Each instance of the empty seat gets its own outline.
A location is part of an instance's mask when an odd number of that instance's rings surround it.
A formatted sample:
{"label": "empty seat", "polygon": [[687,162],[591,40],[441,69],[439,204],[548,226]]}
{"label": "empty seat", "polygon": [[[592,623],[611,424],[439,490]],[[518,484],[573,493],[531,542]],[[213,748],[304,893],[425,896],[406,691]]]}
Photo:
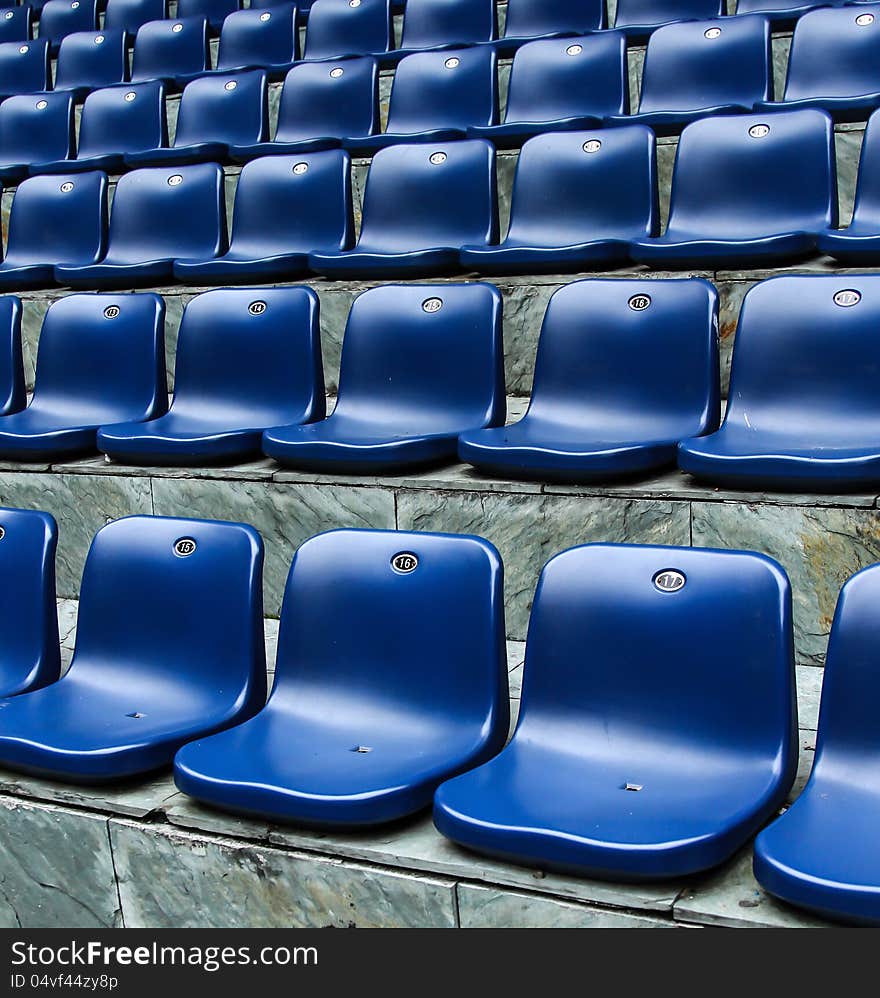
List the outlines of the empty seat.
{"label": "empty seat", "polygon": [[22,323],[22,302],[15,296],[7,295],[0,298],[0,416],[20,411],[26,405],[27,399],[23,367],[21,327]]}
{"label": "empty seat", "polygon": [[720,17],[726,14],[726,0],[618,0],[615,19],[615,29],[624,31],[631,40],[643,39],[649,36],[657,28],[665,24]]}
{"label": "empty seat", "polygon": [[616,130],[551,133],[531,138],[522,147],[514,177],[508,236],[498,245],[462,245],[460,253],[461,268],[491,274],[562,272],[623,265],[628,259],[628,241],[656,234],[659,226],[655,139],[650,129],[638,125]]}
{"label": "empty seat", "polygon": [[39,22],[39,37],[48,42],[52,52],[56,51],[63,38],[75,32],[94,32],[98,27],[98,0],[47,0],[42,9]]}
{"label": "empty seat", "polygon": [[847,265],[873,265],[880,261],[880,112],[874,112],[868,122],[862,143],[852,220],[847,228],[839,229],[832,227],[818,231],[818,249]]}
{"label": "empty seat", "polygon": [[[167,146],[168,135],[163,84],[158,80],[92,91],[85,99],[80,120],[79,146],[76,158],[42,162],[38,160],[31,165],[31,173],[53,173],[100,169],[108,172],[119,173],[125,168],[124,154]],[[2,119],[4,105],[0,105],[0,122]]]}
{"label": "empty seat", "polygon": [[230,147],[230,155],[234,160],[245,161],[260,156],[298,152],[302,153],[339,147],[344,137],[351,138],[376,134],[379,128],[378,65],[372,57],[342,60],[339,64],[299,63],[288,72],[281,92],[275,141]]}
{"label": "empty seat", "polygon": [[875,369],[880,363],[880,352],[876,345],[876,330],[880,317],[880,277],[865,275],[812,275],[771,278],[750,290],[744,300],[737,329],[726,418],[717,433],[681,443],[678,463],[684,471],[715,483],[780,490],[838,491],[880,484],[880,405],[877,398]]}
{"label": "empty seat", "polygon": [[167,18],[167,0],[107,0],[103,28],[108,31],[113,30],[123,30],[128,35],[134,37],[141,26],[148,22]]}
{"label": "empty seat", "polygon": [[10,211],[6,255],[0,267],[0,288],[10,290],[46,287],[54,284],[54,265],[86,266],[102,259],[106,245],[107,223],[107,176],[102,172],[96,171],[80,174],[35,176],[21,182],[16,190]]}
{"label": "empty seat", "polygon": [[466,137],[468,126],[493,126],[498,121],[497,69],[495,53],[485,45],[470,48],[411,54],[401,61],[395,74],[390,97],[387,125],[383,134],[346,138],[344,145],[354,153],[372,153],[385,146],[403,143],[447,141]]}
{"label": "empty seat", "polygon": [[226,17],[240,8],[240,0],[178,0],[177,14],[178,18],[199,17],[205,18],[212,33],[219,33]]}
{"label": "empty seat", "polygon": [[21,43],[14,42],[0,43],[0,101],[11,95],[36,93],[48,90],[50,83],[50,70],[48,44],[43,38],[33,41]]}
{"label": "empty seat", "polygon": [[174,143],[153,149],[132,151],[124,156],[128,167],[154,165],[195,163],[211,161],[222,162],[229,159],[229,145],[265,141],[268,137],[268,90],[265,70],[204,77],[194,80],[185,87],[180,101]]}
{"label": "empty seat", "polygon": [[59,682],[5,704],[0,747],[0,762],[4,767],[76,783],[100,783],[134,777],[169,765],[181,744],[249,718],[263,705],[266,690],[261,588],[263,548],[258,532],[243,524],[132,515],[101,528],[92,543],[83,572],[74,658],[68,672]]}
{"label": "empty seat", "polygon": [[497,34],[497,18],[494,0],[408,0],[405,11],[400,48],[394,51],[394,55],[441,48],[452,48],[494,40]]}
{"label": "empty seat", "polygon": [[643,73],[638,114],[626,116],[614,115],[607,119],[608,125],[640,122],[649,126],[659,134],[671,134],[699,118],[715,115],[748,113],[756,102],[765,101],[771,96],[772,70],[770,23],[766,18],[746,15],[741,17],[671,24],[660,28],[653,33],[648,43]]}
{"label": "empty seat", "polygon": [[61,43],[57,62],[54,89],[71,91],[77,98],[85,97],[90,91],[124,82],[128,75],[128,58],[125,32],[119,30],[103,32],[79,32],[66,36]]}
{"label": "empty seat", "polygon": [[875,564],[856,574],[842,587],[830,636],[824,672],[817,738],[812,770],[806,788],[788,810],[756,838],[753,871],[763,887],[777,897],[831,919],[875,926],[880,924],[880,865],[875,847],[877,822],[880,818],[880,792],[876,764],[878,744],[877,725],[878,695],[877,655],[880,641],[876,608],[880,597],[880,566]]}
{"label": "empty seat", "polygon": [[341,150],[329,150],[312,154],[261,158],[246,164],[241,173],[235,195],[232,231],[229,250],[224,255],[202,261],[177,261],[174,266],[175,278],[186,284],[221,284],[297,279],[308,273],[308,254],[317,248],[330,252],[346,250],[354,244],[354,231],[349,156]]}
{"label": "empty seat", "polygon": [[135,170],[119,179],[113,201],[106,254],[100,262],[89,266],[60,266],[55,268],[56,281],[72,287],[91,288],[127,287],[172,280],[174,259],[205,260],[225,252],[227,243],[223,170],[214,163],[178,167]]}
{"label": "empty seat", "polygon": [[274,73],[287,70],[299,57],[298,13],[295,4],[268,10],[244,10],[230,14],[224,23],[220,36],[217,67],[220,72],[262,67]]}
{"label": "empty seat", "polygon": [[413,276],[450,273],[459,269],[459,246],[466,244],[480,245],[497,242],[498,227],[494,148],[485,139],[429,145],[399,145],[380,150],[372,160],[365,187],[360,237],[353,250],[336,254],[317,252],[309,255],[310,266],[316,273],[341,277]]}
{"label": "empty seat", "polygon": [[686,876],[726,861],[783,803],[797,771],[797,738],[790,585],[783,569],[769,558],[746,552],[598,544],[574,548],[552,558],[542,572],[531,613],[518,726],[509,745],[494,760],[437,788],[433,818],[440,833],[469,848],[534,866],[601,878],[645,880]]}
{"label": "empty seat", "polygon": [[825,112],[807,109],[761,117],[744,115],[703,119],[685,127],[675,158],[669,220],[665,234],[657,239],[633,241],[630,254],[635,261],[658,267],[704,267],[771,266],[808,255],[815,249],[818,232],[837,223],[837,202],[832,119]]}
{"label": "empty seat", "polygon": [[711,285],[699,279],[643,280],[584,280],[564,287],[554,294],[546,312],[539,341],[531,400],[526,416],[513,425],[467,432],[459,438],[458,453],[462,460],[501,477],[577,482],[646,472],[675,464],[678,441],[717,429],[720,412],[717,293]]}
{"label": "empty seat", "polygon": [[[427,807],[439,782],[490,758],[505,744],[509,715],[503,623],[502,564],[496,549],[478,537],[370,530],[335,530],[307,540],[296,552],[285,591],[274,686],[267,706],[249,722],[182,748],[175,757],[175,780],[180,790],[211,805],[285,821],[332,826],[366,826],[395,820]],[[412,668],[411,647],[419,646],[419,668]]]}
{"label": "empty seat", "polygon": [[0,43],[28,41],[32,38],[32,7],[27,4],[23,6],[7,7],[0,10]]}
{"label": "empty seat", "polygon": [[153,21],[141,26],[136,36],[131,70],[131,80],[135,82],[158,79],[170,83],[181,77],[195,76],[210,69],[210,60],[207,24],[204,18],[189,18],[176,20]]}
{"label": "empty seat", "polygon": [[263,439],[263,451],[283,464],[299,468],[336,472],[383,472],[454,460],[458,435],[470,429],[504,424],[505,404],[500,293],[487,284],[444,284],[440,285],[387,285],[364,292],[353,303],[344,336],[337,405],[329,418],[306,426],[295,425],[268,430]]}
{"label": "empty seat", "polygon": [[103,426],[98,434],[98,448],[114,460],[137,465],[178,465],[259,458],[263,430],[284,423],[307,423],[324,417],[325,402],[318,322],[318,298],[310,288],[260,289],[220,289],[199,295],[187,304],[180,326],[175,365],[175,394],[168,413],[154,420]]}
{"label": "empty seat", "polygon": [[164,302],[154,294],[98,295],[71,295],[52,302],[45,316],[38,346],[34,392],[30,405],[23,411],[0,418],[0,454],[4,460],[29,461],[55,460],[96,452],[96,429],[105,423],[150,419],[163,414],[167,407],[164,355]]}
{"label": "empty seat", "polygon": [[510,55],[522,44],[535,38],[544,37],[587,34],[605,27],[605,0],[508,0],[505,29],[502,37],[494,43],[500,55]]}
{"label": "empty seat", "polygon": [[74,147],[74,118],[73,103],[69,94],[47,94],[41,96],[25,95],[10,97],[0,105],[0,183],[13,184],[27,176],[30,165],[49,159],[64,158],[72,155]]}
{"label": "empty seat", "polygon": [[[0,695],[3,699],[43,687],[59,678],[61,667],[55,584],[55,560],[58,532],[54,518],[49,513],[20,509],[0,508],[0,574],[3,578],[5,595],[0,604]],[[4,302],[0,299],[0,311],[5,311]]]}
{"label": "empty seat", "polygon": [[469,127],[468,136],[489,138],[499,148],[516,148],[532,136],[551,131],[577,130],[599,126],[605,116],[627,113],[629,105],[625,36],[615,32],[604,32],[591,36],[578,38],[536,40],[523,45],[515,54],[511,69],[505,117],[502,124],[488,127]]}
{"label": "empty seat", "polygon": [[775,30],[781,30],[793,24],[803,14],[818,6],[840,6],[848,4],[853,0],[794,0],[737,0],[736,9],[737,15],[753,13],[758,13],[768,17],[773,22]]}
{"label": "empty seat", "polygon": [[314,0],[310,9],[306,34],[304,58],[309,60],[336,59],[352,56],[386,53],[393,45],[393,36],[390,0]]}

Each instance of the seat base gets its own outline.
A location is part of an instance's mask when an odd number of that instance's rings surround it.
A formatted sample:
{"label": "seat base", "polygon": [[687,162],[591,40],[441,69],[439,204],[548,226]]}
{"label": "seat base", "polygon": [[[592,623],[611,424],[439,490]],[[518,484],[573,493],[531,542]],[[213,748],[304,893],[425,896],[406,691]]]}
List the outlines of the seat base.
{"label": "seat base", "polygon": [[449,276],[460,271],[459,250],[445,247],[394,253],[355,250],[338,254],[309,253],[309,266],[311,270],[328,278],[383,279],[388,277]]}
{"label": "seat base", "polygon": [[650,241],[635,240],[630,246],[630,256],[635,262],[654,267],[668,267],[680,269],[700,268],[733,269],[745,267],[770,267],[803,259],[813,253],[816,247],[816,236],[805,232],[768,235],[745,240],[705,239],[678,240],[664,236]]}

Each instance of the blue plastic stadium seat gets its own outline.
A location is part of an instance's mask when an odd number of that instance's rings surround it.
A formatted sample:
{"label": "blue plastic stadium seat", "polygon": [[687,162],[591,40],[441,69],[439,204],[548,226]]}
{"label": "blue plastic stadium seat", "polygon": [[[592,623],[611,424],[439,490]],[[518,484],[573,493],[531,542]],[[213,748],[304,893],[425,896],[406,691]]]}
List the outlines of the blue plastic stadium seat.
{"label": "blue plastic stadium seat", "polygon": [[728,860],[784,801],[798,764],[790,584],[782,568],[769,558],[747,552],[598,544],[575,548],[553,557],[542,572],[531,613],[518,724],[511,742],[492,762],[441,785],[435,796],[434,822],[441,833],[463,846],[528,865],[615,880],[646,880],[686,876]]}
{"label": "blue plastic stadium seat", "polygon": [[50,66],[48,44],[43,38],[28,42],[12,42],[0,43],[0,101],[11,95],[37,93],[48,90],[50,86]]}
{"label": "blue plastic stadium seat", "polygon": [[626,116],[614,115],[606,119],[607,124],[643,123],[662,135],[675,133],[688,123],[707,116],[748,113],[755,103],[769,99],[772,91],[772,67],[770,23],[765,17],[745,15],[741,17],[671,24],[660,28],[649,39],[645,61],[638,114]]}
{"label": "blue plastic stadium seat", "polygon": [[[44,687],[59,678],[61,667],[55,584],[55,560],[58,532],[54,518],[49,513],[20,509],[0,508],[0,573],[4,580],[5,597],[0,603],[0,694],[3,699]],[[0,300],[0,311],[5,311],[3,300]]]}
{"label": "blue plastic stadium seat", "polygon": [[29,41],[32,36],[32,9],[30,5],[7,7],[0,10],[0,43]]}
{"label": "blue plastic stadium seat", "polygon": [[180,77],[196,76],[210,69],[210,55],[207,22],[203,17],[149,22],[139,27],[135,41],[131,70],[131,81],[136,82],[158,79],[170,84]]}
{"label": "blue plastic stadium seat", "polygon": [[86,266],[100,260],[105,251],[107,228],[107,176],[102,172],[96,171],[82,174],[36,176],[22,181],[16,189],[10,212],[6,255],[0,267],[0,289],[9,290],[46,287],[54,284],[54,265]]}
{"label": "blue plastic stadium seat", "polygon": [[229,157],[229,147],[233,144],[265,141],[268,137],[268,90],[266,73],[262,69],[237,73],[203,77],[192,81],[184,88],[180,102],[174,142],[170,148],[166,145],[151,149],[134,151],[124,156],[128,167],[226,161]]}
{"label": "blue plastic stadium seat", "polygon": [[[339,529],[310,539],[296,551],[287,584],[282,611],[274,688],[268,704],[255,718],[229,731],[185,745],[175,757],[175,781],[182,791],[208,804],[281,821],[330,826],[368,826],[399,819],[429,806],[438,783],[494,756],[504,744],[509,723],[501,560],[495,548],[476,536]],[[419,647],[419,667],[412,668],[411,652]]]}
{"label": "blue plastic stadium seat", "polygon": [[462,460],[500,477],[577,482],[643,473],[675,464],[678,441],[717,429],[720,415],[717,294],[711,285],[699,279],[645,280],[585,280],[563,287],[551,297],[540,335],[531,400],[527,414],[514,425],[468,432],[459,437],[458,453]]}
{"label": "blue plastic stadium seat", "polygon": [[862,145],[852,221],[846,229],[829,228],[818,232],[818,249],[847,265],[874,265],[880,262],[880,112],[874,112],[868,122]]}
{"label": "blue plastic stadium seat", "polygon": [[223,72],[253,68],[265,68],[274,76],[281,72],[286,72],[299,57],[298,11],[294,4],[267,10],[249,9],[230,14],[224,23],[220,37],[217,61],[217,70]]}
{"label": "blue plastic stadium seat", "polygon": [[708,118],[692,123],[683,130],[675,158],[669,220],[665,234],[657,239],[633,241],[630,254],[635,261],[657,267],[699,268],[711,267],[772,266],[807,256],[815,250],[818,232],[837,224],[836,170],[832,120],[826,112],[808,109],[760,116],[748,115]]}
{"label": "blue plastic stadium seat", "polygon": [[336,254],[316,252],[309,255],[310,269],[329,277],[376,278],[448,274],[459,270],[459,246],[497,243],[498,226],[494,147],[483,139],[427,145],[399,145],[380,150],[372,160],[365,187],[360,237],[353,250]]}
{"label": "blue plastic stadium seat", "polygon": [[95,452],[97,428],[105,423],[153,419],[167,410],[163,337],[164,302],[154,294],[96,295],[70,295],[53,302],[46,313],[39,342],[34,393],[30,405],[21,412],[0,417],[0,454],[3,460],[38,461],[62,459]]}
{"label": "blue plastic stadium seat", "polygon": [[215,34],[219,33],[226,17],[232,13],[239,10],[241,6],[240,0],[178,0],[177,16],[180,18],[193,17],[206,19],[211,32]]}
{"label": "blue plastic stadium seat", "polygon": [[494,40],[497,35],[497,18],[494,0],[407,0],[400,47],[390,54],[397,56],[434,49],[453,48]]}
{"label": "blue plastic stadium seat", "polygon": [[331,416],[320,422],[275,428],[264,433],[263,452],[287,466],[333,472],[365,472],[380,474],[393,470],[449,462],[455,459],[457,439],[461,433],[486,426],[504,425],[505,403],[500,293],[488,284],[440,284],[436,285],[385,285],[364,292],[353,302],[344,337],[337,404]]}
{"label": "blue plastic stadium seat", "polygon": [[579,130],[599,126],[605,116],[628,113],[629,105],[625,36],[615,32],[603,32],[589,37],[537,40],[523,45],[515,54],[510,74],[506,113],[502,124],[489,127],[468,127],[469,138],[489,138],[498,148],[515,148],[532,136],[553,131]]}
{"label": "blue plastic stadium seat", "polygon": [[98,27],[98,0],[47,0],[42,9],[39,22],[39,37],[49,43],[50,50],[54,53],[65,36],[77,32],[94,32]]}
{"label": "blue plastic stadium seat", "polygon": [[880,3],[860,3],[852,7],[819,9],[805,14],[798,20],[793,33],[784,93],[781,101],[758,104],[756,110],[795,109],[805,107],[819,108],[829,111],[837,121],[863,121],[869,112],[880,106],[880,60],[876,57],[880,43]]}
{"label": "blue plastic stadium seat", "polygon": [[54,86],[55,91],[70,91],[78,99],[85,97],[90,91],[124,82],[128,75],[128,60],[126,36],[123,31],[79,32],[65,36],[59,49]]}
{"label": "blue plastic stadium seat", "polygon": [[124,30],[128,36],[134,37],[141,26],[148,22],[167,18],[167,0],[107,0],[103,29],[108,30]]}
{"label": "blue plastic stadium seat", "polygon": [[57,282],[76,288],[120,288],[172,280],[174,259],[205,260],[224,253],[227,247],[224,183],[222,167],[212,163],[185,166],[134,170],[118,180],[111,213],[106,256],[98,263],[86,266],[62,266],[54,268]]}
{"label": "blue plastic stadium seat", "polygon": [[849,4],[853,0],[737,0],[736,11],[737,15],[756,13],[768,16],[773,23],[775,30],[781,30],[794,24],[801,15],[819,6],[840,6]]}
{"label": "blue plastic stadium seat", "polygon": [[314,0],[309,13],[303,57],[309,60],[337,59],[352,56],[387,53],[393,46],[393,36],[390,0]]}
{"label": "blue plastic stadium seat", "polygon": [[14,184],[27,176],[30,165],[46,159],[63,158],[73,154],[75,136],[73,103],[69,94],[47,94],[38,96],[24,95],[11,97],[0,103],[0,183]]}
{"label": "blue plastic stadium seat", "polygon": [[300,63],[288,72],[281,92],[275,141],[230,147],[230,155],[234,160],[245,161],[260,156],[298,152],[302,153],[340,147],[343,137],[353,138],[373,135],[379,130],[378,67],[374,58],[364,57],[332,63]]}
{"label": "blue plastic stadium seat", "polygon": [[0,297],[0,417],[23,410],[27,401],[23,366],[21,329],[22,319],[22,305],[20,299],[11,295]]}
{"label": "blue plastic stadium seat", "polygon": [[873,275],[805,275],[771,278],[750,290],[743,303],[736,336],[728,408],[719,432],[681,443],[678,463],[684,471],[717,484],[783,490],[831,492],[873,487],[880,482],[880,440],[874,428],[880,423],[880,413],[873,370],[880,362],[880,350],[875,346],[877,325],[880,320],[880,277]]}
{"label": "blue plastic stadium seat", "polygon": [[[168,145],[168,135],[163,84],[159,80],[92,91],[86,98],[82,110],[79,133],[79,146],[76,158],[33,162],[30,172],[34,174],[59,173],[98,169],[113,173],[122,172],[125,168],[125,154]],[[4,105],[0,105],[0,121],[2,121]]]}
{"label": "blue plastic stadium seat", "polygon": [[398,66],[392,86],[386,130],[378,135],[346,138],[344,144],[353,154],[371,154],[380,148],[401,143],[442,142],[466,137],[469,126],[494,126],[498,122],[497,63],[495,53],[487,46],[474,46],[469,48],[412,54],[403,59]]}
{"label": "blue plastic stadium seat", "polygon": [[199,295],[187,304],[180,326],[175,367],[175,394],[168,414],[147,422],[132,422],[103,426],[98,433],[98,448],[114,460],[135,465],[187,465],[255,459],[261,457],[261,439],[264,429],[284,423],[306,423],[325,416],[325,402],[318,322],[318,298],[309,288],[221,289]]}
{"label": "blue plastic stadium seat", "polygon": [[460,252],[461,268],[487,274],[558,273],[624,265],[628,259],[628,240],[654,236],[659,227],[655,138],[648,128],[638,125],[623,129],[599,131],[550,133],[529,139],[522,147],[514,178],[508,236],[498,245],[463,245]]}
{"label": "blue plastic stadium seat", "polygon": [[832,919],[866,925],[880,926],[880,858],[875,847],[880,810],[880,787],[876,764],[878,741],[877,723],[878,675],[875,666],[880,639],[876,609],[880,595],[880,566],[875,564],[854,575],[842,588],[833,622],[825,665],[816,747],[811,774],[805,790],[785,813],[759,835],[755,843],[754,874],[765,889],[785,901]]}
{"label": "blue plastic stadium seat", "polygon": [[582,35],[605,28],[605,0],[508,0],[505,29],[502,37],[493,44],[500,55],[509,56],[521,45],[536,38]]}
{"label": "blue plastic stadium seat", "polygon": [[247,719],[262,706],[266,690],[261,585],[263,547],[259,534],[247,525],[200,520],[131,516],[104,526],[93,540],[83,572],[74,658],[67,674],[57,683],[4,704],[0,744],[0,764],[11,769],[76,783],[99,783],[127,779],[168,766],[180,745]]}
{"label": "blue plastic stadium seat", "polygon": [[227,284],[296,279],[308,274],[308,254],[317,247],[329,252],[346,250],[354,244],[354,231],[349,156],[341,150],[329,150],[312,154],[260,158],[245,165],[240,176],[234,202],[232,233],[229,250],[224,255],[202,261],[176,261],[174,267],[175,278],[186,284]]}
{"label": "blue plastic stadium seat", "polygon": [[646,38],[656,29],[665,24],[720,17],[726,14],[726,0],[618,0],[614,29],[624,31],[628,38],[633,41]]}

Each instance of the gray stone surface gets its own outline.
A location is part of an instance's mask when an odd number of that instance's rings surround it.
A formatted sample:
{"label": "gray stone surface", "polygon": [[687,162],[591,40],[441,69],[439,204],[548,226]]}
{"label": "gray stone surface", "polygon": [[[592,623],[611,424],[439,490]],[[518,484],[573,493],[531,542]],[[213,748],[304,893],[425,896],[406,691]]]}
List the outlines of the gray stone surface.
{"label": "gray stone surface", "polygon": [[127,927],[198,927],[221,928],[246,927],[455,927],[454,883],[443,878],[406,875],[318,857],[285,852],[245,843],[216,840],[165,827],[149,826],[113,819],[110,826],[124,920]]}
{"label": "gray stone surface", "polygon": [[92,815],[0,797],[0,926],[7,928],[111,928],[119,925],[118,901],[106,819]]}

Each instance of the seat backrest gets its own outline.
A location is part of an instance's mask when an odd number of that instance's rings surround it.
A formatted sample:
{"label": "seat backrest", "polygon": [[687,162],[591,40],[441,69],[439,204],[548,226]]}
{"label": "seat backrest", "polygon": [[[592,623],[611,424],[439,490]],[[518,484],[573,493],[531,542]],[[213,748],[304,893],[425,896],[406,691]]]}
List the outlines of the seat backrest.
{"label": "seat backrest", "polygon": [[662,280],[596,279],[577,281],[554,292],[544,317],[539,341],[529,414],[531,418],[608,428],[609,439],[658,440],[677,441],[717,429],[720,413],[718,331],[718,295],[712,285],[698,278]]}
{"label": "seat backrest", "polygon": [[186,688],[249,715],[264,704],[266,687],[261,582],[264,545],[253,527],[236,523],[133,515],[110,523],[97,532],[89,550],[82,578],[75,652],[69,675],[92,680],[106,689],[136,687],[146,681],[156,690],[167,687],[169,697]]}
{"label": "seat backrest", "polygon": [[805,446],[821,446],[823,441],[848,439],[853,443],[874,438],[880,427],[880,398],[877,391],[877,373],[880,368],[880,348],[876,334],[880,318],[880,275],[805,275],[776,277],[762,282],[748,291],[741,309],[735,342],[726,423],[743,425],[752,433],[783,431],[790,438],[803,437]]}
{"label": "seat backrest", "polygon": [[233,69],[241,67],[277,66],[292,63],[299,57],[298,13],[294,3],[284,7],[278,7],[268,10],[248,9],[230,14],[224,21],[220,36],[217,66],[219,70]]}
{"label": "seat backrest", "polygon": [[757,102],[770,99],[772,95],[772,67],[770,22],[757,15],[664,25],[652,34],[647,47],[639,108],[641,112],[691,110],[737,104],[750,108]]}
{"label": "seat backrest", "polygon": [[375,134],[379,130],[378,67],[375,58],[365,57],[331,63],[300,63],[288,72],[281,92],[275,140],[288,142],[327,137],[361,137]]}
{"label": "seat backrest", "polygon": [[683,131],[677,151],[673,173],[668,233],[685,237],[695,234],[728,239],[746,238],[790,231],[815,232],[837,224],[836,170],[832,120],[827,113],[806,109],[762,115],[743,115],[708,118],[689,124]]}
{"label": "seat backrest", "polygon": [[104,256],[107,235],[108,193],[107,176],[102,171],[65,175],[45,175],[31,177],[18,184],[10,212],[6,264],[13,265],[36,263],[59,265],[86,265],[98,262]]}
{"label": "seat backrest", "polygon": [[175,147],[184,147],[204,142],[223,142],[231,144],[245,144],[265,141],[268,137],[268,88],[265,70],[252,70],[232,74],[201,77],[186,85],[181,99],[174,142]]}
{"label": "seat backrest", "polygon": [[643,25],[652,25],[720,17],[726,13],[726,0],[618,0],[614,27],[623,27]]}
{"label": "seat backrest", "polygon": [[595,35],[579,38],[537,40],[523,45],[515,54],[511,70],[505,120],[509,122],[549,121],[585,115],[616,115],[628,113],[629,105],[625,35],[617,32],[604,32]]}
{"label": "seat backrest", "polygon": [[508,708],[503,602],[503,567],[495,547],[474,536],[370,530],[336,530],[311,538],[297,549],[288,577],[280,623],[275,685],[270,702],[302,703],[307,695],[310,711],[347,715],[386,708],[390,724],[403,710],[415,724],[420,713],[429,724],[429,731],[460,720],[478,724],[476,732],[500,749],[507,735]]}
{"label": "seat backrest", "polygon": [[181,18],[188,17],[204,17],[213,31],[219,31],[226,17],[241,8],[240,0],[178,0],[178,7],[177,16]]}
{"label": "seat backrest", "polygon": [[187,303],[180,326],[175,367],[175,393],[172,411],[183,416],[223,411],[231,426],[263,426],[307,422],[324,417],[325,403],[318,318],[319,310],[317,295],[307,287],[214,290],[198,295]]}
{"label": "seat backrest", "polygon": [[880,3],[860,3],[850,7],[817,9],[804,14],[796,23],[792,39],[784,96],[786,100],[798,100],[816,97],[853,97],[880,92],[880,60],[876,57],[880,44]]}
{"label": "seat backrest", "polygon": [[104,422],[156,418],[167,410],[164,347],[165,304],[161,297],[151,293],[123,294],[74,294],[57,300],[50,305],[44,319],[38,345],[34,392],[32,406],[71,413],[107,413]]}
{"label": "seat backrest", "polygon": [[142,25],[150,21],[167,19],[167,0],[107,0],[104,22],[103,26],[105,30],[123,30],[133,37]]}
{"label": "seat backrest", "polygon": [[176,167],[139,169],[124,175],[118,182],[111,212],[107,258],[119,262],[140,262],[155,259],[210,259],[227,250],[224,180],[222,168],[216,164],[207,163]]}
{"label": "seat backrest", "polygon": [[397,145],[380,150],[373,158],[365,186],[359,247],[390,252],[497,242],[498,226],[494,147],[483,139],[432,144]]}
{"label": "seat backrest", "polygon": [[0,415],[5,415],[19,411],[25,407],[27,400],[23,367],[21,327],[22,323],[22,304],[18,297],[11,295],[0,296]]}
{"label": "seat backrest", "polygon": [[53,46],[58,45],[63,38],[71,33],[96,31],[98,24],[97,0],[47,0],[42,9],[39,22],[39,37],[45,39]]}
{"label": "seat backrest", "polygon": [[393,36],[390,0],[315,0],[310,9],[306,34],[304,59],[330,59],[348,55],[363,55],[388,51],[393,45]]}
{"label": "seat backrest", "polygon": [[59,90],[86,87],[93,89],[117,84],[126,80],[128,72],[128,58],[125,32],[121,30],[93,32],[79,32],[68,35],[62,40],[59,50],[55,78],[55,89]]}
{"label": "seat backrest", "polygon": [[[530,617],[523,680],[521,711],[516,736],[606,757],[618,769],[622,749],[628,758],[672,750],[686,757],[696,751],[773,760],[780,776],[793,776],[798,754],[790,584],[782,567],[769,558],[748,552],[653,546],[592,544],[567,550],[551,559],[541,573]],[[621,785],[638,774],[619,773]]]}
{"label": "seat backrest", "polygon": [[189,18],[148,22],[139,28],[136,37],[132,62],[131,80],[135,82],[156,79],[167,79],[199,73],[209,68],[208,24],[204,18]]}
{"label": "seat backrest", "polygon": [[306,154],[263,157],[246,164],[240,176],[235,198],[231,245],[234,251],[254,257],[288,253],[333,252],[350,249],[354,242],[354,231],[350,156],[341,149]]}
{"label": "seat backrest", "polygon": [[114,153],[138,152],[167,146],[168,140],[164,87],[158,80],[102,89],[91,92],[85,99],[80,122],[78,157],[83,158]]}
{"label": "seat backrest", "polygon": [[73,155],[75,141],[73,101],[69,94],[59,93],[47,93],[43,95],[25,95],[9,97],[0,104],[0,155],[6,163],[35,164],[67,159]]}
{"label": "seat backrest", "polygon": [[485,45],[464,49],[414,53],[401,60],[396,71],[390,97],[387,129],[389,133],[415,133],[436,128],[462,128],[496,124],[498,119],[497,60],[493,50]]}
{"label": "seat backrest", "polygon": [[388,285],[364,291],[352,304],[343,341],[337,406],[333,415],[379,421],[397,422],[410,416],[418,418],[420,427],[435,425],[438,431],[503,423],[506,403],[504,381],[500,294],[492,284],[449,284],[428,285]]}
{"label": "seat backrest", "polygon": [[508,238],[511,242],[544,246],[566,246],[603,238],[636,239],[656,234],[659,224],[659,214],[655,138],[650,129],[638,124],[621,128],[591,131],[548,133],[531,138],[523,145],[514,177]]}
{"label": "seat backrest", "polygon": [[27,4],[23,6],[6,7],[0,10],[0,42],[19,42],[31,40],[32,35],[32,7]]}
{"label": "seat backrest", "polygon": [[585,34],[605,27],[605,0],[509,0],[504,36],[513,38],[522,37],[538,37],[560,33],[575,34]]}
{"label": "seat backrest", "polygon": [[37,93],[48,89],[50,84],[50,68],[48,43],[44,38],[28,42],[14,42],[0,43],[0,95]]}
{"label": "seat backrest", "polygon": [[861,148],[852,222],[853,221],[876,231],[880,231],[880,112],[875,111],[868,120]]}
{"label": "seat backrest", "polygon": [[0,508],[0,573],[4,580],[0,597],[0,634],[3,638],[0,656],[0,685],[5,695],[46,685],[59,677],[61,665],[56,601],[55,562],[58,533],[57,524],[50,514],[34,510]]}
{"label": "seat backrest", "polygon": [[408,0],[405,11],[401,44],[403,49],[423,49],[446,44],[456,44],[477,43],[491,40],[497,36],[497,20],[494,0]]}

